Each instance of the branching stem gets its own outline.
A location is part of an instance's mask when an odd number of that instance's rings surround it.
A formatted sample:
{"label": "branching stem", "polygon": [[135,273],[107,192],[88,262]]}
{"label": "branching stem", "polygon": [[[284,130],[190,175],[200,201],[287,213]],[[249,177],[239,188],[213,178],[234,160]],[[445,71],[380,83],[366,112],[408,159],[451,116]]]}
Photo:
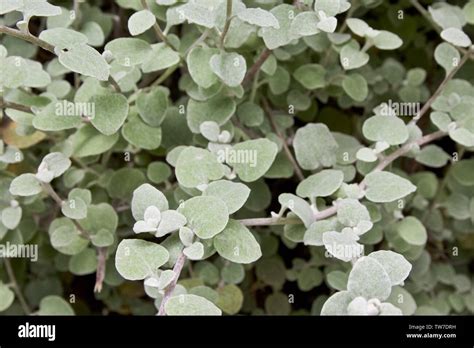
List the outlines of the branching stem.
{"label": "branching stem", "polygon": [[22,308],[26,315],[30,315],[31,313],[31,309],[26,300],[16,279],[11,263],[9,258],[5,257],[4,259],[4,263],[6,271],[8,275],[10,282]]}
{"label": "branching stem", "polygon": [[168,286],[165,291],[159,310],[158,315],[162,316],[166,315],[165,310],[165,306],[167,301],[168,301],[172,294],[176,286],[178,280],[187,258],[186,257],[182,252],[178,257],[175,264],[173,268],[173,272],[175,273],[175,276],[172,282]]}
{"label": "branching stem", "polygon": [[[0,24],[0,33],[8,35],[31,43],[39,47],[56,55],[55,47],[47,42],[29,33],[25,33],[19,30],[14,29]],[[122,92],[118,84],[111,74],[108,81],[117,92]]]}

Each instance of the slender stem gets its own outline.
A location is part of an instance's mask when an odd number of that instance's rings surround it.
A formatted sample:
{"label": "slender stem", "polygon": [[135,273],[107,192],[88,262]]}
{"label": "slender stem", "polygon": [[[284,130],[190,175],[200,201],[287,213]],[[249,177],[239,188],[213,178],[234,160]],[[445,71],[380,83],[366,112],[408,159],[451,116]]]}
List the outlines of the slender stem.
{"label": "slender stem", "polygon": [[[415,144],[421,146],[429,143],[446,135],[446,133],[441,131],[437,131],[412,142],[406,144],[388,156],[375,168],[370,173],[383,170],[394,161],[411,150]],[[301,220],[294,218],[281,218],[277,217],[265,218],[260,218],[237,220],[246,226],[262,226],[275,225],[298,224],[303,224]],[[316,221],[324,219],[334,215],[337,213],[337,205],[332,206],[313,214]],[[359,189],[363,189],[367,186],[363,180],[359,185]]]}
{"label": "slender stem", "polygon": [[[418,0],[410,0],[411,3],[420,13],[432,26],[437,33],[439,34],[441,33],[443,29],[433,20],[431,14],[420,4]],[[465,49],[460,47],[455,46],[456,49],[462,53],[465,54],[469,51]],[[474,59],[474,56],[470,56],[469,59]]]}
{"label": "slender stem", "polygon": [[18,30],[4,26],[5,25],[0,25],[0,33],[3,33],[31,43],[44,49],[54,54],[55,54],[54,50],[54,46],[28,33],[25,33],[19,30]]}
{"label": "slender stem", "polygon": [[162,316],[166,315],[165,310],[165,306],[167,301],[168,301],[172,294],[175,288],[180,275],[185,263],[187,258],[186,257],[182,252],[178,257],[174,266],[173,271],[175,274],[175,276],[172,282],[168,286],[165,291],[159,310],[158,315]]}
{"label": "slender stem", "polygon": [[[386,157],[374,168],[372,172],[385,170],[384,169],[394,161],[407,153],[412,149],[414,145],[422,146],[427,144],[446,135],[446,133],[442,131],[438,131],[424,136],[416,140],[406,144]],[[278,225],[294,223],[302,223],[301,220],[295,221],[288,218],[270,217],[272,218],[265,218],[243,219],[238,221],[247,226],[259,226]],[[465,63],[466,55],[465,55],[457,68],[452,71],[445,79],[438,88],[434,95],[427,101],[418,115],[417,114],[418,120],[427,112],[436,98],[441,92],[448,80],[452,78],[461,65]],[[330,207],[318,212],[314,216],[316,220],[324,219],[337,213],[337,206],[332,206]],[[359,185],[359,189],[363,189],[367,186],[363,180]]]}
{"label": "slender stem", "polygon": [[[28,33],[25,33],[21,31],[1,25],[0,26],[0,33],[6,34],[15,37],[29,42],[35,45],[56,55],[55,48],[54,46],[39,38]],[[110,74],[108,81],[113,87],[117,92],[122,92],[118,84]]]}
{"label": "slender stem", "polygon": [[94,292],[100,293],[102,289],[105,276],[106,269],[106,265],[107,247],[98,247],[97,250],[97,256],[98,264],[96,274],[96,280],[94,288]]}
{"label": "slender stem", "polygon": [[221,48],[223,48],[224,47],[225,39],[226,36],[230,27],[231,22],[232,18],[232,0],[227,0],[226,15],[226,20],[225,25],[223,31],[221,35],[220,44]]}
{"label": "slender stem", "polygon": [[258,70],[255,75],[255,76],[253,80],[251,91],[249,98],[250,102],[252,102],[252,104],[255,100],[257,91],[259,86],[258,81],[260,73],[260,70]]}
{"label": "slender stem", "polygon": [[185,56],[186,58],[190,51],[201,43],[207,38],[211,31],[209,28],[206,28],[197,40],[192,44],[188,47],[184,54],[184,58]]}
{"label": "slender stem", "polygon": [[247,72],[244,78],[243,83],[244,86],[248,85],[254,78],[257,72],[258,71],[259,71],[261,67],[271,54],[271,50],[265,48],[252,66]]}
{"label": "slender stem", "polygon": [[343,33],[347,28],[347,19],[350,19],[353,15],[356,10],[357,10],[358,6],[355,2],[356,1],[353,1],[349,10],[348,11],[345,19],[344,22],[338,31],[338,33]]}
{"label": "slender stem", "polygon": [[19,301],[22,308],[25,313],[25,314],[30,315],[31,313],[31,309],[22,293],[17,281],[9,258],[4,258],[4,264],[10,281]]}
{"label": "slender stem", "polygon": [[109,77],[108,82],[112,85],[116,92],[117,92],[121,93],[121,89],[119,85],[116,80],[111,76],[113,75],[109,75]]}
{"label": "slender stem", "polygon": [[438,33],[441,33],[442,29],[432,18],[429,12],[416,0],[410,0],[411,3],[420,13],[433,27]]}
{"label": "slender stem", "polygon": [[163,82],[178,69],[179,66],[178,65],[174,65],[166,70],[163,74],[161,74],[159,78],[153,82],[150,86],[155,86],[159,85]]}
{"label": "slender stem", "polygon": [[[75,30],[79,31],[79,27],[82,19],[82,15],[80,9],[80,0],[73,0],[73,12],[75,17],[72,26]],[[80,78],[78,73],[74,73],[74,86],[77,90],[80,86]]]}
{"label": "slender stem", "polygon": [[[385,168],[398,158],[409,152],[415,145],[422,146],[433,141],[438,139],[446,135],[447,133],[443,131],[436,131],[438,132],[431,133],[420,138],[414,141],[408,143],[404,145],[389,155],[384,158],[371,172],[376,172],[384,170]],[[359,185],[360,188],[365,188],[365,184],[363,180]]]}
{"label": "slender stem", "polygon": [[[153,26],[155,32],[158,38],[168,46],[174,50],[175,49],[171,44],[164,33],[163,32],[157,21],[156,20]],[[141,0],[142,7],[147,10],[150,10],[146,0]]]}
{"label": "slender stem", "polygon": [[237,220],[243,225],[246,226],[262,226],[281,225],[300,224],[303,222],[298,218],[292,218],[294,217],[287,218],[275,216],[276,217],[262,218],[253,218]]}
{"label": "slender stem", "polygon": [[74,29],[78,30],[80,22],[81,22],[82,16],[80,9],[80,1],[78,0],[74,0],[73,3],[73,10],[75,15],[75,19],[73,23],[73,25]]}
{"label": "slender stem", "polygon": [[[43,183],[41,184],[46,193],[55,201],[57,205],[61,208],[64,203],[64,200],[60,197],[49,183]],[[76,220],[72,219],[71,220],[74,224],[78,230],[79,234],[84,238],[90,240],[90,236],[88,232],[84,230],[84,229]]]}
{"label": "slender stem", "polygon": [[278,127],[274,119],[272,111],[268,103],[265,99],[261,99],[266,113],[268,117],[272,127],[275,132],[282,141],[283,148],[288,159],[291,163],[299,180],[302,181],[305,179],[303,173],[289,148],[285,137]]}
{"label": "slender stem", "polygon": [[448,83],[467,61],[471,53],[469,50],[463,57],[456,67],[449,72],[446,76],[435,92],[424,105],[420,111],[410,122],[410,124],[416,124],[426,112],[430,109],[432,104],[441,93],[446,85]]}
{"label": "slender stem", "polygon": [[8,102],[3,100],[3,97],[0,101],[0,109],[6,109],[8,108],[13,109],[24,112],[31,113],[32,111],[30,107],[12,102]]}

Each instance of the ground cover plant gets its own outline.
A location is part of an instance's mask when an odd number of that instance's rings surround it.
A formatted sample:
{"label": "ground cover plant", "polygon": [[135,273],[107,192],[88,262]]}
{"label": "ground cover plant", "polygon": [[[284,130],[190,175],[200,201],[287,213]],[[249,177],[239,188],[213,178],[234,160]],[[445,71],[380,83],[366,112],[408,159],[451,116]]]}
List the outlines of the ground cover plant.
{"label": "ground cover plant", "polygon": [[90,1],[2,0],[0,7],[1,122],[0,173],[0,314],[257,315],[375,315],[472,314],[474,310],[474,94],[473,47],[474,1],[283,0],[100,0]]}

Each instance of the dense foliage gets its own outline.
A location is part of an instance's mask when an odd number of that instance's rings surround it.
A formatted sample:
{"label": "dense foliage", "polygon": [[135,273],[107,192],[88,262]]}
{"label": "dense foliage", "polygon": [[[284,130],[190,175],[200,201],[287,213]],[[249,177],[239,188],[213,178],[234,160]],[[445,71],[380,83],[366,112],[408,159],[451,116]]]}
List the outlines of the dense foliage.
{"label": "dense foliage", "polygon": [[474,107],[472,26],[474,22],[474,1],[295,0],[96,0],[90,1],[2,0],[0,7],[1,122],[0,163],[0,312],[7,314],[112,314],[209,315],[232,314],[393,315],[474,313]]}

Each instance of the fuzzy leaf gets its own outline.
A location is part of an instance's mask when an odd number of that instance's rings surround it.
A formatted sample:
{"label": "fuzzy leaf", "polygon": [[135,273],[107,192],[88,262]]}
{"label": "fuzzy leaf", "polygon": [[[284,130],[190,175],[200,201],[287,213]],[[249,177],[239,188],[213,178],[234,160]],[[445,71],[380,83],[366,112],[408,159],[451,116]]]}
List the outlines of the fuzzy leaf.
{"label": "fuzzy leaf", "polygon": [[366,138],[374,142],[383,141],[391,145],[395,145],[402,144],[407,141],[409,136],[408,129],[404,122],[399,118],[395,116],[376,115],[371,117],[364,122],[363,129],[363,133]]}
{"label": "fuzzy leaf", "polygon": [[61,50],[58,55],[59,61],[62,65],[74,72],[87,76],[94,77],[102,81],[107,81],[109,77],[109,66],[103,57],[93,48],[84,44],[80,44],[69,47],[67,50]]}
{"label": "fuzzy leaf", "polygon": [[337,292],[327,299],[323,306],[321,310],[321,315],[347,315],[347,308],[349,304],[353,299],[353,297],[349,291],[341,291]]}
{"label": "fuzzy leaf", "polygon": [[254,262],[262,256],[260,246],[253,235],[245,226],[234,220],[230,220],[225,228],[225,229],[214,238],[214,246],[221,257],[236,263],[241,263],[245,264]]}
{"label": "fuzzy leaf", "polygon": [[190,99],[187,106],[187,122],[190,129],[194,133],[199,133],[200,131],[199,126],[206,121],[214,121],[220,126],[226,123],[236,111],[236,105],[234,100],[224,96],[218,95],[204,102],[197,101]]}
{"label": "fuzzy leaf", "polygon": [[202,196],[198,197],[194,197],[186,201],[179,207],[178,211],[186,217],[188,222],[188,225],[199,238],[204,239],[209,239],[220,233],[225,227],[227,225],[229,213],[226,204],[221,199],[211,196]]}
{"label": "fuzzy leaf", "polygon": [[19,206],[12,206],[6,208],[2,210],[1,215],[1,221],[5,227],[11,230],[15,229],[18,225],[20,222],[22,215],[22,208]]}
{"label": "fuzzy leaf", "polygon": [[347,262],[356,259],[362,255],[364,249],[362,245],[357,242],[359,239],[358,235],[350,228],[345,228],[340,232],[332,231],[326,232],[322,235],[322,239],[325,247],[328,252],[335,257],[343,261]]}
{"label": "fuzzy leaf", "polygon": [[118,38],[107,43],[105,47],[105,51],[110,51],[115,60],[121,65],[128,67],[140,64],[146,61],[149,55],[152,51],[150,44],[143,40],[134,38]]}
{"label": "fuzzy leaf", "polygon": [[374,45],[378,48],[384,50],[393,50],[399,48],[403,43],[399,36],[390,32],[382,30],[378,35],[374,37]]}
{"label": "fuzzy leaf", "polygon": [[459,52],[456,48],[451,45],[447,43],[440,43],[436,48],[434,54],[436,62],[440,65],[445,69],[447,74],[456,67],[459,63],[461,58]]}
{"label": "fuzzy leaf", "polygon": [[166,302],[165,307],[165,311],[167,315],[172,316],[204,316],[202,315],[218,316],[222,314],[221,310],[217,307],[211,302],[203,297],[191,294],[180,295],[172,297]]}
{"label": "fuzzy leaf", "polygon": [[211,69],[226,85],[230,87],[234,87],[239,86],[244,79],[247,67],[245,59],[240,55],[236,53],[230,53],[222,52],[212,56],[209,62]]}
{"label": "fuzzy leaf", "polygon": [[9,308],[12,304],[14,302],[15,296],[14,292],[7,286],[2,282],[0,282],[0,312],[1,312]]}
{"label": "fuzzy leaf", "polygon": [[228,209],[228,213],[232,214],[236,212],[244,205],[248,198],[250,193],[250,189],[245,185],[241,183],[235,183],[230,181],[224,180],[221,180],[210,183],[206,189],[203,194],[207,196],[213,196],[220,199],[225,202]]}
{"label": "fuzzy leaf", "polygon": [[73,153],[77,158],[91,156],[103,153],[109,150],[117,141],[119,137],[118,133],[112,134],[114,135],[107,136],[97,131],[92,125],[87,125],[80,128],[72,137]]}
{"label": "fuzzy leaf", "polygon": [[279,29],[279,23],[275,16],[270,12],[264,10],[260,8],[247,8],[237,13],[237,17],[241,20],[248,23],[262,27],[271,27],[275,29]]}
{"label": "fuzzy leaf", "polygon": [[39,308],[38,315],[47,316],[67,316],[74,315],[74,311],[70,304],[62,298],[58,296],[51,295],[43,298],[39,304]]}
{"label": "fuzzy leaf", "polygon": [[10,189],[9,190],[12,195],[23,196],[30,196],[35,195],[41,192],[42,188],[39,181],[34,174],[23,174],[15,178],[14,178],[10,185]]}
{"label": "fuzzy leaf", "polygon": [[362,257],[355,263],[349,275],[347,288],[353,297],[361,296],[367,299],[371,299],[376,298],[382,301],[389,297],[391,290],[391,281],[389,276],[381,264],[373,258],[369,257]]}
{"label": "fuzzy leaf", "polygon": [[267,139],[258,139],[254,140],[250,140],[234,145],[230,153],[223,150],[218,152],[218,157],[222,163],[224,160],[233,167],[241,180],[245,182],[251,182],[255,181],[264,175],[271,166],[278,152],[278,148],[275,143]]}
{"label": "fuzzy leaf", "polygon": [[76,31],[70,29],[62,28],[55,28],[53,29],[43,30],[39,36],[40,39],[45,41],[59,49],[69,49],[77,45],[86,45],[88,42],[88,38],[84,35]]}
{"label": "fuzzy leaf", "polygon": [[367,98],[368,94],[368,87],[367,82],[363,76],[359,74],[352,74],[348,75],[343,79],[342,84],[344,90],[350,97],[356,101],[361,102]]}
{"label": "fuzzy leaf", "polygon": [[115,93],[95,96],[90,101],[95,104],[95,115],[91,121],[92,125],[104,135],[111,135],[117,132],[123,124],[128,114],[129,106],[126,98],[122,94]]}
{"label": "fuzzy leaf", "polygon": [[446,41],[454,45],[454,46],[463,47],[467,47],[473,44],[470,38],[461,30],[457,28],[449,28],[444,30],[443,30],[440,35]]}
{"label": "fuzzy leaf", "polygon": [[391,281],[392,286],[395,285],[403,284],[404,281],[408,276],[413,266],[401,255],[391,251],[380,250],[371,253],[367,256],[377,260],[383,267],[389,276]]}
{"label": "fuzzy leaf", "polygon": [[279,195],[278,200],[281,205],[287,207],[301,219],[307,229],[314,221],[314,216],[313,211],[308,203],[303,199],[295,195],[283,193]]}
{"label": "fuzzy leaf", "polygon": [[161,266],[167,262],[169,258],[169,253],[165,248],[155,243],[145,241],[136,239],[127,239],[121,241],[117,249],[115,260],[115,266],[120,275],[126,279],[131,280],[140,280],[155,274]]}
{"label": "fuzzy leaf", "polygon": [[189,72],[191,76],[195,83],[201,87],[205,88],[209,88],[218,81],[218,78],[211,67],[210,62],[211,58],[219,52],[216,48],[200,47],[194,47],[189,53],[187,59],[188,66]]}
{"label": "fuzzy leaf", "polygon": [[153,26],[156,22],[156,18],[151,11],[145,9],[135,13],[129,18],[128,23],[128,28],[132,37],[143,33]]}
{"label": "fuzzy leaf", "polygon": [[409,216],[402,220],[397,223],[395,227],[399,235],[404,241],[410,245],[417,246],[422,246],[426,244],[427,238],[427,234],[426,229],[422,223],[415,217]]}
{"label": "fuzzy leaf", "polygon": [[156,188],[149,184],[144,184],[139,187],[133,191],[133,196],[131,206],[133,217],[137,220],[143,220],[145,211],[147,207],[153,206],[157,207],[161,211],[168,210],[168,202],[165,196]]}
{"label": "fuzzy leaf", "polygon": [[309,170],[313,170],[322,166],[327,167],[334,165],[336,162],[336,152],[338,145],[333,136],[326,125],[322,124],[307,124],[307,125],[298,129],[295,136],[293,143],[297,160],[302,169]]}
{"label": "fuzzy leaf", "polygon": [[292,33],[291,30],[292,17],[289,15],[290,11],[294,11],[293,7],[287,4],[282,4],[273,8],[270,12],[273,16],[277,19],[279,26],[278,28],[272,27],[265,27],[260,30],[260,34],[264,41],[267,48],[272,50],[281,46],[283,46],[289,43],[298,37]]}
{"label": "fuzzy leaf", "polygon": [[365,177],[365,182],[367,186],[366,198],[373,202],[381,203],[392,202],[402,198],[416,191],[416,187],[410,181],[392,173],[384,171],[372,172]]}
{"label": "fuzzy leaf", "polygon": [[336,170],[328,169],[312,175],[308,177],[304,180],[297,186],[296,193],[301,197],[311,198],[312,197],[326,197],[332,195],[341,186],[344,177],[342,171]]}
{"label": "fuzzy leaf", "polygon": [[416,156],[416,161],[425,165],[429,167],[438,168],[445,166],[451,157],[443,150],[439,146],[435,145],[426,145]]}
{"label": "fuzzy leaf", "polygon": [[306,89],[313,90],[324,87],[326,84],[325,77],[326,73],[326,69],[322,65],[316,64],[308,64],[300,66],[296,69],[293,75],[296,80],[303,85]]}
{"label": "fuzzy leaf", "polygon": [[193,188],[203,184],[207,184],[211,181],[220,179],[224,174],[224,170],[223,166],[212,153],[207,150],[194,147],[186,147],[179,155],[176,165],[176,178],[180,184],[186,187]]}
{"label": "fuzzy leaf", "polygon": [[366,53],[361,51],[356,47],[350,44],[345,44],[347,45],[343,46],[340,52],[340,60],[342,67],[346,70],[350,70],[359,68],[367,64],[369,60],[369,55]]}

